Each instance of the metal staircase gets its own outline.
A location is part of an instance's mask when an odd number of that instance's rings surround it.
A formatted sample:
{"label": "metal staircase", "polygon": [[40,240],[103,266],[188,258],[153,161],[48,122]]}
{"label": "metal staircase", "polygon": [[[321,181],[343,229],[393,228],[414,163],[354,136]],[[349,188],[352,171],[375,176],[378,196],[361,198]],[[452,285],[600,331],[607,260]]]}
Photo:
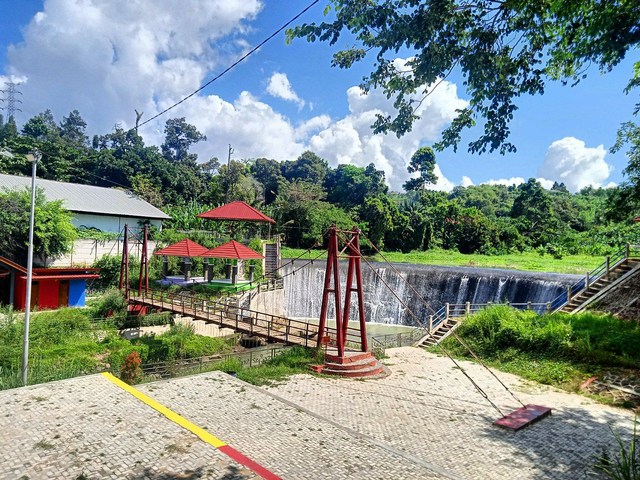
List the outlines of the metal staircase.
{"label": "metal staircase", "polygon": [[612,268],[609,274],[602,277],[592,283],[578,294],[573,297],[559,310],[566,313],[574,314],[584,310],[589,305],[599,299],[603,298],[612,289],[640,271],[640,260],[628,259]]}

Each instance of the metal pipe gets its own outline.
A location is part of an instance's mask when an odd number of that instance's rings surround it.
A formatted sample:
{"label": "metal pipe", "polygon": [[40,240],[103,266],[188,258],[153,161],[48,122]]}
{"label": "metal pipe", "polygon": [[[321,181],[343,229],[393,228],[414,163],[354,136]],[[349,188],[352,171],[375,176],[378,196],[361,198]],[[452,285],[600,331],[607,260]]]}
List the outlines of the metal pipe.
{"label": "metal pipe", "polygon": [[33,267],[33,238],[34,222],[35,200],[35,186],[37,163],[40,159],[40,155],[35,148],[30,159],[32,159],[32,172],[31,201],[28,252],[25,309],[24,332],[23,341],[22,364],[22,384],[27,386],[28,353],[29,355],[29,328],[31,300],[32,279]]}

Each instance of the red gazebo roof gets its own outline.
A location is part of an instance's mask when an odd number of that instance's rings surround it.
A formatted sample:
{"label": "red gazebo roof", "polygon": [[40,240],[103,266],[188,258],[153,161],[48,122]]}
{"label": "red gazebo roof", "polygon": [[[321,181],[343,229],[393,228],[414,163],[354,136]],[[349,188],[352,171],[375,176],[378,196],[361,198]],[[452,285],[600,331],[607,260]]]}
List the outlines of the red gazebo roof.
{"label": "red gazebo roof", "polygon": [[188,239],[184,239],[163,249],[154,252],[154,255],[189,257],[203,257],[208,249]]}
{"label": "red gazebo roof", "polygon": [[261,222],[276,223],[275,221],[249,205],[242,201],[235,201],[230,203],[203,213],[197,215],[197,217],[218,220],[227,220],[255,222]]}
{"label": "red gazebo roof", "polygon": [[263,259],[264,257],[260,254],[234,240],[233,240],[222,245],[207,251],[204,256],[209,257],[231,259]]}
{"label": "red gazebo roof", "polygon": [[636,218],[633,220],[636,222],[640,222],[640,216]]}

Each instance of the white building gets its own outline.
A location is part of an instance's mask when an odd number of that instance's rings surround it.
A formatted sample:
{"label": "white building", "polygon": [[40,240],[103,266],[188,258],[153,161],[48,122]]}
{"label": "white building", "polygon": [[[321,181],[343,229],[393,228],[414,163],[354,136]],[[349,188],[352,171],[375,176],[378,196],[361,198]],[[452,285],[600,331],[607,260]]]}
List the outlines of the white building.
{"label": "white building", "polygon": [[[42,188],[47,201],[62,200],[64,208],[73,214],[72,224],[80,229],[91,228],[110,233],[122,233],[126,223],[131,227],[139,227],[141,222],[147,222],[161,230],[163,220],[170,219],[167,214],[129,192],[123,190],[47,180],[36,179],[36,188]],[[75,241],[73,252],[60,258],[43,260],[47,266],[64,267],[90,265],[104,255],[122,255],[122,238],[113,240],[105,240],[79,239]],[[31,177],[0,174],[0,190],[21,190],[31,186]],[[136,245],[129,250],[131,255],[140,257],[140,246]],[[155,242],[149,241],[149,253],[155,248]]]}
{"label": "white building", "polygon": [[[42,189],[47,201],[62,200],[64,208],[73,214],[72,224],[79,228],[94,228],[104,232],[121,233],[126,223],[133,227],[138,227],[140,222],[147,222],[161,229],[162,221],[170,218],[167,214],[129,192],[117,189],[48,180],[36,179],[36,187]],[[0,189],[23,189],[31,186],[31,177],[0,174]]]}

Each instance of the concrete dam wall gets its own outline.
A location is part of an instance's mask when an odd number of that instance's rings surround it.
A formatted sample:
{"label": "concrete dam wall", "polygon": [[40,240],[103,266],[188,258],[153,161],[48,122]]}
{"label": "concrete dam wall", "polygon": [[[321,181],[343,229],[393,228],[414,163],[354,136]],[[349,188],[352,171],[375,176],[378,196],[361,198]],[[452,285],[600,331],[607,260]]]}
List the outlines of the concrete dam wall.
{"label": "concrete dam wall", "polygon": [[[511,270],[423,265],[396,263],[395,267],[436,311],[446,303],[523,302],[549,302],[580,277],[573,275]],[[326,261],[317,260],[310,265],[284,278],[285,297],[284,302],[284,315],[295,318],[318,318],[320,313]],[[405,325],[413,325],[414,321],[374,272],[363,262],[362,266],[366,317],[368,322]],[[373,267],[419,317],[427,319],[430,312],[386,263],[371,262]],[[340,262],[341,289],[344,297],[347,269],[346,262]],[[292,264],[286,265],[282,271],[284,275],[305,264],[309,260],[297,260]],[[355,293],[352,299],[351,319],[357,320]],[[330,300],[329,318],[335,318],[335,313]]]}

